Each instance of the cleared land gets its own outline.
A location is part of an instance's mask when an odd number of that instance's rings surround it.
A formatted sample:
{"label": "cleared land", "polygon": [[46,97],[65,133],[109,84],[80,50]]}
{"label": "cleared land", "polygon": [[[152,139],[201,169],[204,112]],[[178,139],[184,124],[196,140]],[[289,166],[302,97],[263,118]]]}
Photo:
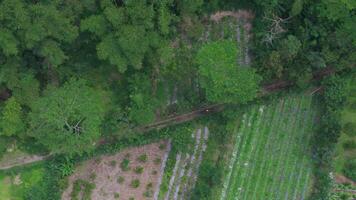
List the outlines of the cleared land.
{"label": "cleared land", "polygon": [[313,133],[312,129],[314,122],[315,112],[312,106],[312,96],[302,96],[300,97],[291,97],[281,100],[277,103],[271,105],[253,106],[243,117],[241,125],[236,134],[236,141],[224,181],[220,200],[244,199],[249,200],[263,200],[267,199],[280,200],[299,200],[307,197],[311,184],[311,169],[312,167],[309,142]]}
{"label": "cleared land", "polygon": [[[137,200],[156,199],[158,194],[162,176],[169,151],[170,151],[170,141],[162,141],[162,142],[150,144],[138,147],[126,149],[112,156],[103,156],[99,158],[93,159],[83,162],[69,178],[69,186],[64,192],[62,196],[62,200],[69,200],[73,198],[73,187],[77,180],[83,180],[81,183],[91,188],[90,194],[88,194],[92,200],[112,200],[119,199],[126,200],[133,199]],[[85,194],[86,188],[82,187],[84,191],[77,192],[80,200]]]}

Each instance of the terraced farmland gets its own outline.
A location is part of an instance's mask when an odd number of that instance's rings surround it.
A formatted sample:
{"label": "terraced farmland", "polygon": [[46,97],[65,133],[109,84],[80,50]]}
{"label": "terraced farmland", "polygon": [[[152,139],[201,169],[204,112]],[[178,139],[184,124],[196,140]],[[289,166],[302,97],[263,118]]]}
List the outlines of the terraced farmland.
{"label": "terraced farmland", "polygon": [[236,140],[231,158],[224,181],[222,191],[220,196],[220,200],[283,200],[297,200],[306,199],[311,185],[311,159],[309,142],[311,138],[315,115],[311,96],[303,96],[301,97],[289,97],[271,105],[252,106],[249,110],[243,117],[240,127],[236,134]]}

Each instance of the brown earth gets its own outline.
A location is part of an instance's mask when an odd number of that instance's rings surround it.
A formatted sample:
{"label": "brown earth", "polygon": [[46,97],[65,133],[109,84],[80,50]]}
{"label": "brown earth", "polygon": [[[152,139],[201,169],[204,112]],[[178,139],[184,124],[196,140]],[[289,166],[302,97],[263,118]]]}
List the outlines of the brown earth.
{"label": "brown earth", "polygon": [[[75,171],[69,178],[69,185],[62,195],[62,200],[71,200],[70,195],[72,191],[73,183],[76,179],[81,179],[95,184],[95,188],[92,192],[91,197],[92,200],[115,200],[114,194],[117,193],[120,197],[117,199],[124,200],[128,200],[133,197],[136,200],[146,200],[153,199],[154,190],[156,189],[160,178],[160,170],[164,156],[167,152],[168,141],[162,141],[160,142],[132,148],[128,148],[112,156],[103,156],[86,161],[80,164]],[[120,164],[125,157],[130,160],[130,165],[129,163],[130,170],[124,171],[121,169]],[[140,184],[138,188],[134,188],[131,186],[131,182],[136,179],[140,180]],[[143,154],[147,154],[147,162],[141,162],[136,159]],[[151,184],[150,190],[152,196],[148,198],[143,195],[145,193],[149,184]],[[134,172],[134,169],[139,166],[144,168],[142,174],[138,174]],[[124,180],[122,183],[118,183],[118,178],[123,176]],[[154,160],[158,158],[161,159],[161,163],[155,163]],[[116,162],[115,167],[111,162]],[[163,145],[166,148],[159,148]],[[94,179],[92,174],[96,174]]]}

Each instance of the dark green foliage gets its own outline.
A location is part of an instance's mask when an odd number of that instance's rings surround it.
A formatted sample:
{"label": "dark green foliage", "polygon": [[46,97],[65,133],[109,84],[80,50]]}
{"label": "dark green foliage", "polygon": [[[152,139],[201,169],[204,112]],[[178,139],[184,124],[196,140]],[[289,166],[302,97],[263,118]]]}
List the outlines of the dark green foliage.
{"label": "dark green foliage", "polygon": [[346,162],[344,170],[345,175],[354,181],[356,181],[356,159],[354,158],[355,159],[347,160]]}
{"label": "dark green foliage", "polygon": [[117,180],[118,183],[120,184],[124,182],[125,180],[125,178],[121,176],[119,176]]}
{"label": "dark green foliage", "polygon": [[117,163],[115,160],[113,160],[110,162],[110,166],[115,167]]}
{"label": "dark green foliage", "polygon": [[323,200],[329,198],[331,189],[332,183],[330,176],[332,169],[332,161],[336,144],[340,135],[341,128],[340,121],[340,112],[345,102],[345,85],[341,77],[337,76],[331,76],[333,77],[326,78],[323,82],[324,89],[324,93],[321,99],[322,105],[322,111],[323,111],[318,129],[314,136],[313,144],[313,154],[315,165],[315,182],[311,199],[319,200]]}
{"label": "dark green foliage", "polygon": [[93,189],[95,188],[95,184],[87,182],[87,181],[81,179],[77,179],[79,180],[74,181],[73,185],[73,189],[71,193],[71,199],[74,200],[79,200],[79,193],[83,194],[82,195],[80,199],[83,200],[90,200],[91,198],[91,194]]}

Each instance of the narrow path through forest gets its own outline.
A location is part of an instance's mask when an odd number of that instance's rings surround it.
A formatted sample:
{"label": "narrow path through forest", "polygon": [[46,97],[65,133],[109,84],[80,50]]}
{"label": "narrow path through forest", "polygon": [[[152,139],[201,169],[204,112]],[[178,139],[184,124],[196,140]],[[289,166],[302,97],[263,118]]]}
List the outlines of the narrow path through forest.
{"label": "narrow path through forest", "polygon": [[[161,129],[173,125],[182,123],[193,120],[200,117],[211,114],[223,111],[225,104],[213,104],[194,110],[190,112],[175,116],[170,117],[160,121],[147,125],[136,128],[136,131],[141,132],[148,132],[155,129]],[[15,160],[11,162],[7,162],[10,164],[0,165],[0,170],[4,170],[9,169],[13,167],[20,166],[40,161],[46,159],[51,155],[41,156],[35,155],[31,155],[31,156],[13,159]],[[293,82],[289,81],[282,80],[263,86],[258,96],[264,96],[274,92],[280,91],[293,85]],[[331,68],[326,68],[313,74],[313,80],[318,80],[325,76],[328,76],[336,72]],[[99,144],[104,145],[110,143],[110,141],[103,141]]]}

